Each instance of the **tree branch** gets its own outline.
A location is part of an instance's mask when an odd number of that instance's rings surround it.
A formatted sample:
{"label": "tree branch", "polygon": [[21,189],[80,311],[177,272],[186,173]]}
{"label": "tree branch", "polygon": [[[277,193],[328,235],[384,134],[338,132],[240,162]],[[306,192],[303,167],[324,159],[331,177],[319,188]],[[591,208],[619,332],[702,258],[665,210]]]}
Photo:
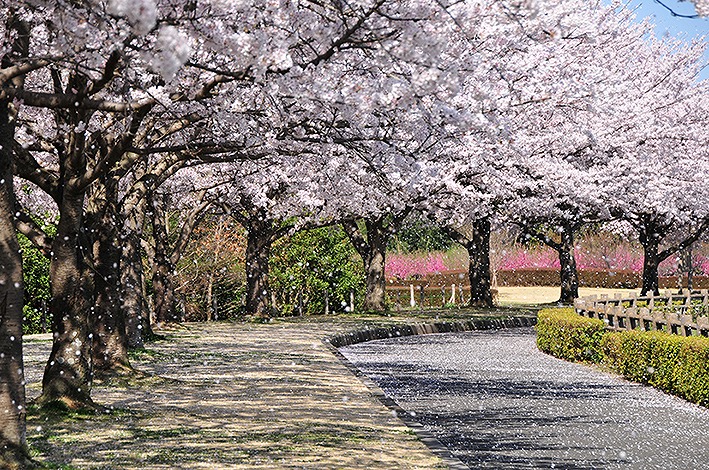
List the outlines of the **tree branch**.
{"label": "tree branch", "polygon": [[703,221],[699,228],[689,237],[683,240],[682,242],[671,247],[669,247],[659,253],[658,256],[659,261],[663,261],[673,254],[679,251],[686,249],[691,245],[698,240],[709,227],[709,216],[703,220]]}
{"label": "tree branch", "polygon": [[14,221],[15,228],[29,239],[42,253],[45,257],[50,258],[51,256],[51,252],[52,238],[48,236],[44,230],[28,215],[24,211],[20,211],[15,214]]}
{"label": "tree branch", "polygon": [[2,87],[9,81],[19,76],[21,76],[46,66],[52,63],[48,60],[44,59],[37,59],[33,60],[30,60],[24,63],[5,68],[0,71],[0,87]]}
{"label": "tree branch", "polygon": [[351,219],[341,221],[342,227],[355,248],[363,259],[366,259],[371,251],[371,249],[360,230],[356,221]]}
{"label": "tree branch", "polygon": [[557,251],[560,251],[562,248],[561,243],[555,241],[550,237],[546,234],[525,224],[517,222],[516,224],[520,227],[523,233],[532,237],[552,248]]}
{"label": "tree branch", "polygon": [[0,99],[6,98],[11,99],[16,98],[21,100],[26,106],[54,109],[84,109],[97,110],[116,113],[124,113],[137,111],[144,107],[150,107],[157,103],[153,98],[147,98],[130,102],[116,102],[105,100],[90,99],[76,94],[38,92],[22,90],[5,89],[0,92]]}
{"label": "tree branch", "polygon": [[169,256],[171,262],[174,266],[179,261],[181,256],[190,240],[190,237],[196,225],[203,216],[205,211],[213,202],[205,198],[207,191],[204,190],[199,193],[197,200],[197,206],[190,210],[185,220],[181,226],[178,238],[173,247]]}
{"label": "tree branch", "polygon": [[15,155],[14,168],[14,174],[36,185],[58,202],[60,198],[59,175],[41,166],[30,152],[22,147],[16,140],[13,146],[13,150]]}

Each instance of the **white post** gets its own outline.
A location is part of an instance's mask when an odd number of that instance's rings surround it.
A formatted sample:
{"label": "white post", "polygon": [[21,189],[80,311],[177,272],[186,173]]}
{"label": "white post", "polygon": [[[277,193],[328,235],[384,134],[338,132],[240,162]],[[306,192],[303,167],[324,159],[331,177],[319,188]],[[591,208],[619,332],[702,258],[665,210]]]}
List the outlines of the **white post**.
{"label": "white post", "polygon": [[416,303],[415,299],[414,286],[413,284],[410,284],[410,305],[412,308],[415,307]]}
{"label": "white post", "polygon": [[451,286],[451,292],[450,303],[453,305],[457,304],[456,303],[456,285],[453,283]]}
{"label": "white post", "polygon": [[352,291],[350,291],[350,313],[354,312],[354,292]]}

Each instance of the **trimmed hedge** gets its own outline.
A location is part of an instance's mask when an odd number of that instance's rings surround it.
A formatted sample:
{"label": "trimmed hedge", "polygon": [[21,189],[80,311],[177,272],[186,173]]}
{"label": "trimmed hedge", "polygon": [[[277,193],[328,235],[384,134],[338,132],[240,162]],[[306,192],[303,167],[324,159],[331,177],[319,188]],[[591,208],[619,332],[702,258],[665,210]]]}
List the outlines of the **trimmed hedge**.
{"label": "trimmed hedge", "polygon": [[537,345],[541,351],[562,359],[579,362],[598,362],[602,359],[601,342],[605,332],[605,323],[600,320],[583,317],[579,315],[571,308],[545,309],[539,312],[536,328],[537,334]]}
{"label": "trimmed hedge", "polygon": [[601,343],[605,363],[618,373],[631,380],[651,385],[668,393],[676,395],[703,406],[709,407],[709,339],[702,337],[683,337],[662,332],[625,331],[607,333]]}
{"label": "trimmed hedge", "polygon": [[709,408],[709,338],[699,337],[684,337],[663,332],[624,331],[620,332],[607,332],[603,321],[580,316],[571,308],[558,309],[546,309],[539,312],[537,326],[537,344],[540,350],[562,359],[578,362],[602,363],[630,380],[646,384]]}

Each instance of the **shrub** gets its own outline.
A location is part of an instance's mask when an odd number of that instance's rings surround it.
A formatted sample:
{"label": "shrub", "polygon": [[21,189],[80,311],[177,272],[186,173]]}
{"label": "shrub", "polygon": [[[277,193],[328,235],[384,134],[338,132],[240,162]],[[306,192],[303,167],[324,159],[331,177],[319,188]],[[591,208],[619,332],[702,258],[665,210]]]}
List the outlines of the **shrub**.
{"label": "shrub", "polygon": [[628,331],[609,333],[605,336],[601,344],[605,363],[614,370],[630,380],[647,384],[704,406],[709,406],[709,339],[701,337],[683,337],[661,332]]}
{"label": "shrub", "polygon": [[[304,314],[316,314],[325,312],[325,296],[327,291],[330,312],[343,312],[349,304],[351,290],[358,294],[364,290],[363,279],[363,269],[361,261],[343,230],[338,225],[301,231],[274,244],[270,261],[270,287],[276,298],[276,306],[284,316],[298,313],[301,303]],[[355,298],[355,309],[360,309],[360,298]]]}
{"label": "shrub", "polygon": [[[22,252],[24,295],[23,318],[23,334],[46,333],[50,328],[50,318],[48,306],[51,300],[50,277],[50,262],[34,244],[22,234],[18,234],[18,239]],[[43,226],[49,235],[53,235],[55,231],[54,226]]]}
{"label": "shrub", "polygon": [[603,321],[580,316],[572,308],[546,309],[539,312],[536,329],[537,333],[537,344],[540,350],[556,357],[567,360],[582,362],[599,362],[601,358],[601,350],[600,346],[605,330],[605,325]]}
{"label": "shrub", "polygon": [[403,280],[413,278],[418,278],[429,275],[439,273],[446,270],[442,253],[412,254],[403,254],[391,253],[387,255],[385,271],[387,277],[394,277]]}

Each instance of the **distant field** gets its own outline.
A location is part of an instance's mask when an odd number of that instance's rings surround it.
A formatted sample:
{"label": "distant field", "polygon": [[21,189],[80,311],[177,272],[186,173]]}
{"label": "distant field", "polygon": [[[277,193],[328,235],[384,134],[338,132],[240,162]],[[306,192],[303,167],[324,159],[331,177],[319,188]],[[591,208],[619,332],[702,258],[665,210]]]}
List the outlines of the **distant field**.
{"label": "distant field", "polygon": [[[559,298],[560,292],[560,287],[543,287],[539,286],[523,287],[510,287],[500,286],[498,289],[498,304],[507,306],[537,304],[542,304],[555,302]],[[580,297],[596,294],[596,295],[605,294],[612,296],[616,293],[620,293],[627,294],[633,292],[639,293],[639,289],[632,290],[628,289],[587,288],[586,288],[579,288]]]}

